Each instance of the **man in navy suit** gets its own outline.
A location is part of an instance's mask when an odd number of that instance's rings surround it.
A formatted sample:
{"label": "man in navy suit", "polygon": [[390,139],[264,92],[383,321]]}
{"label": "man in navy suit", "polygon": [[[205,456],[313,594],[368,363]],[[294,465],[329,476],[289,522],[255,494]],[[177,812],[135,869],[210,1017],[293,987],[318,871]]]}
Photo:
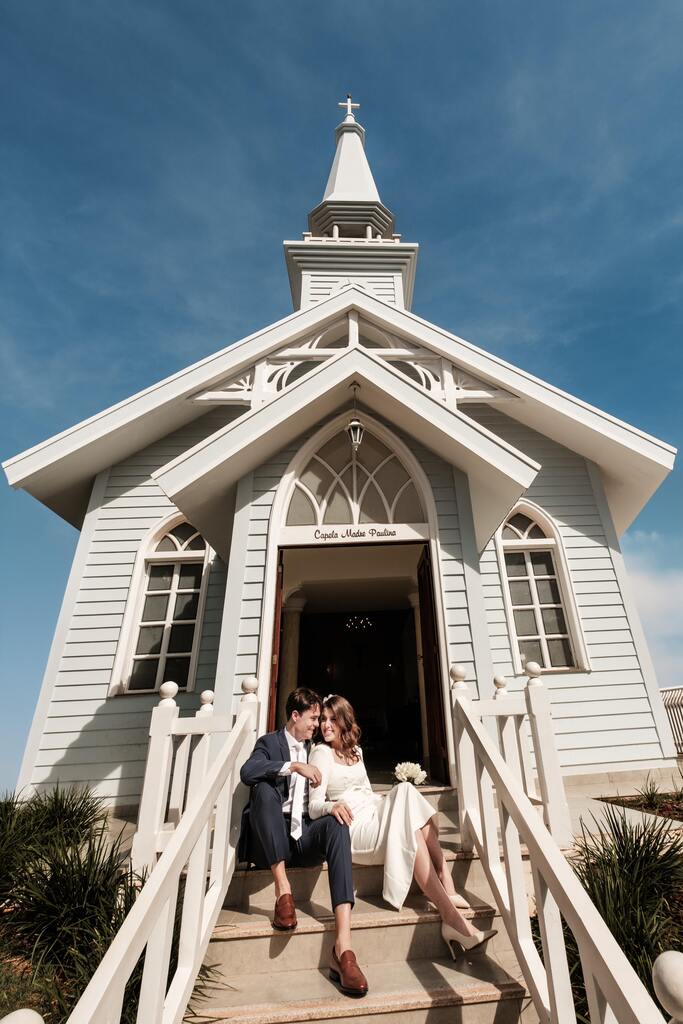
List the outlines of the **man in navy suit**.
{"label": "man in navy suit", "polygon": [[365,995],[368,985],[351,949],[350,921],[354,897],[352,882],[351,844],[348,826],[332,814],[313,820],[308,817],[308,786],[321,784],[320,770],[308,763],[310,742],[318,728],[322,701],[314,691],[301,687],[290,693],[286,706],[288,720],[284,728],[261,736],[241,770],[241,781],[251,788],[250,800],[244,811],[238,850],[238,859],[255,864],[257,868],[270,868],[274,877],[276,899],[273,926],[284,931],[294,930],[297,924],[296,912],[286,867],[311,866],[327,861],[330,892],[336,927],[336,938],[330,961],[330,973],[346,993],[357,996]]}

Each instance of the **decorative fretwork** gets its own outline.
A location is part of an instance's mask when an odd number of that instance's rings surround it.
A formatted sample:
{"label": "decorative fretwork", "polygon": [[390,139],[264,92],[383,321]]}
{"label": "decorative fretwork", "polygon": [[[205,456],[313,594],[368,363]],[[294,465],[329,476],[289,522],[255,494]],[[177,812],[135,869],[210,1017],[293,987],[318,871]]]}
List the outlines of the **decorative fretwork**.
{"label": "decorative fretwork", "polygon": [[341,351],[357,346],[370,352],[377,358],[391,365],[393,369],[437,399],[451,405],[486,400],[512,399],[512,395],[465,372],[441,354],[364,321],[359,322],[349,315],[270,354],[254,366],[215,384],[211,389],[195,396],[195,401],[217,404],[265,404]]}
{"label": "decorative fretwork", "polygon": [[346,432],[342,431],[325,444],[310,460],[295,483],[288,510],[286,522],[288,526],[314,526],[374,524],[422,524],[425,520],[424,512],[413,481],[399,458],[367,429],[357,454],[351,450]]}

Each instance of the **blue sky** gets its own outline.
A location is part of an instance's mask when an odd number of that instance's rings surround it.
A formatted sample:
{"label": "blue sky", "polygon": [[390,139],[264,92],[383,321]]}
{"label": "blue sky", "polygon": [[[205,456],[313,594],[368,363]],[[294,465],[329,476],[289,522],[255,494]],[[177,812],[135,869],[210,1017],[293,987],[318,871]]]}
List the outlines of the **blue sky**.
{"label": "blue sky", "polygon": [[[3,459],[292,311],[280,241],[301,235],[308,211],[320,200],[331,161],[338,102],[348,90],[360,101],[369,157],[383,200],[394,212],[404,239],[421,242],[414,311],[673,445],[681,445],[683,389],[683,144],[683,4],[678,0],[622,0],[431,2],[264,3],[32,0],[6,0],[0,12],[0,382]],[[26,495],[0,487],[5,575],[3,709],[0,787],[13,786],[75,545],[75,531]],[[683,681],[683,605],[682,478],[678,468],[629,531],[624,544],[662,684]]]}

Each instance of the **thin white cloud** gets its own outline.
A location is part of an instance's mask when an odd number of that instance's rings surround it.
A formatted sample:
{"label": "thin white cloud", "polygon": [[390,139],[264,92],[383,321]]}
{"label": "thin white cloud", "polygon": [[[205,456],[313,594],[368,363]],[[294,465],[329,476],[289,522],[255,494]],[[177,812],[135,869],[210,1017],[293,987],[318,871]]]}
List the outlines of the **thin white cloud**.
{"label": "thin white cloud", "polygon": [[624,548],[631,581],[657,674],[659,686],[683,685],[683,569],[675,567],[658,564],[665,556],[667,548],[667,539],[656,532],[635,531],[627,536]]}

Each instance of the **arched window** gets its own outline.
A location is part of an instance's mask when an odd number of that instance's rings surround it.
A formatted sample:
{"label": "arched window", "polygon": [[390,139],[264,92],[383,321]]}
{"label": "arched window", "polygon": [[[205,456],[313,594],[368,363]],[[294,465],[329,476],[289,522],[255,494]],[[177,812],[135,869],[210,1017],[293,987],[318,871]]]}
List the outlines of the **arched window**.
{"label": "arched window", "polygon": [[134,639],[125,686],[129,692],[156,691],[164,681],[173,681],[182,689],[191,688],[196,665],[206,581],[208,577],[208,551],[206,543],[195,527],[181,521],[153,540],[150,551],[145,554],[145,575],[134,632]]}
{"label": "arched window", "polygon": [[368,523],[391,524],[421,524],[425,522],[425,514],[413,480],[399,458],[367,429],[358,452],[353,452],[346,432],[342,430],[323,445],[310,460],[296,481],[289,504],[286,520],[287,526],[358,525]]}
{"label": "arched window", "polygon": [[508,621],[513,647],[513,660],[517,671],[522,671],[526,662],[535,661],[545,670],[564,671],[588,666],[573,596],[559,538],[545,516],[535,515],[529,507],[513,511],[501,528],[497,540]]}

